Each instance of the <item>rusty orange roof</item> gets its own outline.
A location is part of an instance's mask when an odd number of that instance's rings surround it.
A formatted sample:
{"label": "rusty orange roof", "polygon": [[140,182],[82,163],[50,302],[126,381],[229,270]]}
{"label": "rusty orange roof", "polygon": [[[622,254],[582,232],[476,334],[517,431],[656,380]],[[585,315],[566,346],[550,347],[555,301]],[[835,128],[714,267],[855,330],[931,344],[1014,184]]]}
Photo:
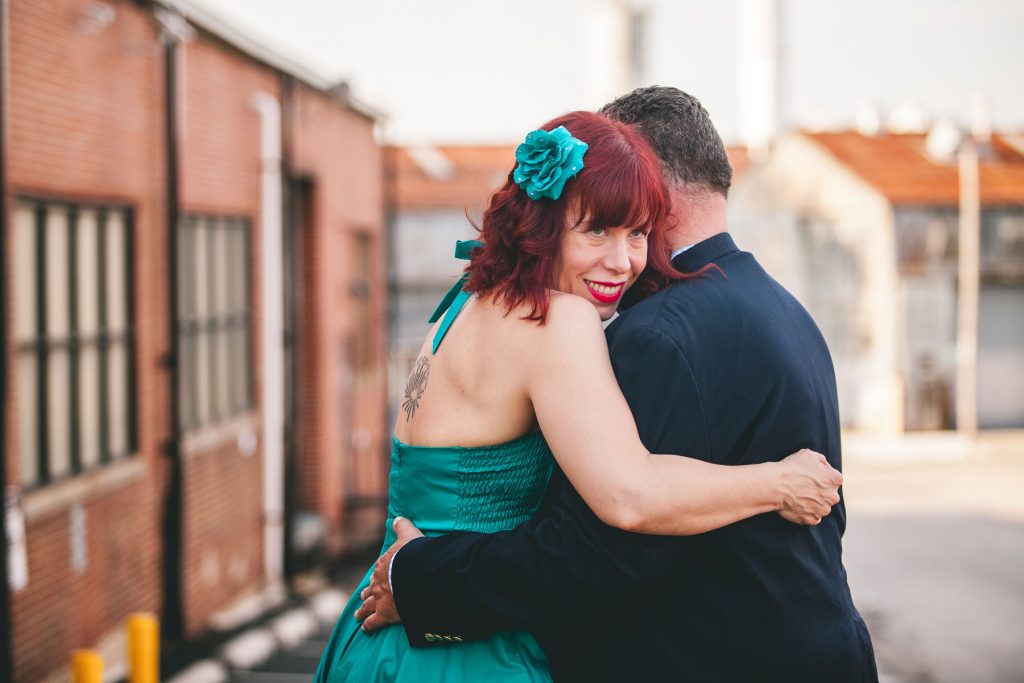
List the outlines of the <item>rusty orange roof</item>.
{"label": "rusty orange roof", "polygon": [[[388,178],[396,208],[400,210],[416,210],[445,208],[483,210],[491,193],[501,185],[515,164],[514,145],[484,146],[391,147],[387,150],[390,157]],[[736,176],[750,163],[746,147],[728,147],[727,152]]]}
{"label": "rusty orange roof", "polygon": [[390,163],[389,179],[392,194],[397,208],[407,210],[446,208],[463,209],[483,209],[491,193],[499,187],[515,164],[514,146],[440,146],[423,148],[407,147],[389,147]]}
{"label": "rusty orange roof", "polygon": [[[958,204],[959,184],[956,162],[945,163],[931,159],[926,152],[924,134],[882,134],[870,136],[853,131],[802,134],[819,144],[860,177],[876,188],[894,204],[919,204],[954,206]],[[991,143],[981,148],[979,174],[982,203],[991,205],[1024,204],[1024,153],[1004,136],[993,134]]]}
{"label": "rusty orange roof", "polygon": [[733,176],[735,177],[741,174],[744,169],[749,165],[749,154],[748,149],[744,146],[730,146],[726,148],[727,155],[733,170]]}

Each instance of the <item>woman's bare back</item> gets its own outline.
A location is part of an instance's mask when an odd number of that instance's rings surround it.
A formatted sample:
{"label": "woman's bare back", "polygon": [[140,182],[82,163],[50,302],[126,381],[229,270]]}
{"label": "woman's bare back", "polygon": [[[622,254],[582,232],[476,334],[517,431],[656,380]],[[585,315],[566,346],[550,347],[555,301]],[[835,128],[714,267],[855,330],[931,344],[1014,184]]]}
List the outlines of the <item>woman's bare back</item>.
{"label": "woman's bare back", "polygon": [[436,353],[432,352],[433,339],[443,325],[437,323],[426,339],[407,382],[395,430],[396,435],[402,442],[424,446],[478,446],[507,442],[536,430],[537,422],[525,385],[524,365],[530,363],[541,336],[536,322],[522,319],[523,311],[515,310],[506,315],[505,307],[495,305],[489,297],[472,297],[462,308],[439,344]]}

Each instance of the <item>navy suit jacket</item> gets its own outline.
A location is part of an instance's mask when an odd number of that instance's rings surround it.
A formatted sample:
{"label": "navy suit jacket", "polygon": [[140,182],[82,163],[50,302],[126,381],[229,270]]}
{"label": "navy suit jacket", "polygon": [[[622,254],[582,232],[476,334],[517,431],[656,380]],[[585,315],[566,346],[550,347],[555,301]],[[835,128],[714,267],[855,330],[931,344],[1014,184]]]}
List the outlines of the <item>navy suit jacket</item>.
{"label": "navy suit jacket", "polygon": [[[426,634],[452,634],[468,641],[501,630],[529,629],[547,652],[555,681],[878,681],[870,637],[852,602],[841,557],[846,508],[841,501],[817,527],[797,526],[773,513],[761,515],[697,537],[658,537],[624,532],[601,523],[560,471],[556,471],[541,509],[529,523],[499,534],[458,533],[410,542],[395,558],[392,577],[395,599],[412,645],[427,646]],[[824,453],[834,467],[841,468],[840,433],[834,370],[826,344],[807,311],[760,267],[751,254],[740,251],[724,232],[696,245],[675,258],[676,268],[691,272],[714,263],[701,277],[676,284],[626,310],[606,331],[612,364],[646,447],[652,452],[682,454],[721,464],[739,465],[780,459],[804,447]]]}

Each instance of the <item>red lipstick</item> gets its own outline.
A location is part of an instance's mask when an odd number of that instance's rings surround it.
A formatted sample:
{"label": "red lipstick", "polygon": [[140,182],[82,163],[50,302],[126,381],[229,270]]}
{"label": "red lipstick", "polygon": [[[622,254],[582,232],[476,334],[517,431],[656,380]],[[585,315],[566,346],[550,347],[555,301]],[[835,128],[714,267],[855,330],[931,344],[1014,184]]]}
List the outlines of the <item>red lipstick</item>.
{"label": "red lipstick", "polygon": [[[608,304],[617,302],[623,294],[625,282],[611,283],[592,281],[585,280],[588,291],[594,299],[601,303]],[[604,291],[599,291],[595,288],[596,285]]]}

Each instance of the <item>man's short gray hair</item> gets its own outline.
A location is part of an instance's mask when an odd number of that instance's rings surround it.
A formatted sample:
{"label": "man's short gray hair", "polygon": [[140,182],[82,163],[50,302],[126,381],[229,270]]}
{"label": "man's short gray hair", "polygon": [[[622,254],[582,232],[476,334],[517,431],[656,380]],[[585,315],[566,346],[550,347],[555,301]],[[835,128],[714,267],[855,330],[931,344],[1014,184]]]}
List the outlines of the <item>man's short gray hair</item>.
{"label": "man's short gray hair", "polygon": [[651,145],[661,160],[666,182],[670,184],[681,184],[687,189],[716,191],[727,197],[732,177],[732,169],[721,138],[711,121],[708,113],[696,98],[673,87],[650,86],[637,89],[604,106],[600,113],[636,127]]}

